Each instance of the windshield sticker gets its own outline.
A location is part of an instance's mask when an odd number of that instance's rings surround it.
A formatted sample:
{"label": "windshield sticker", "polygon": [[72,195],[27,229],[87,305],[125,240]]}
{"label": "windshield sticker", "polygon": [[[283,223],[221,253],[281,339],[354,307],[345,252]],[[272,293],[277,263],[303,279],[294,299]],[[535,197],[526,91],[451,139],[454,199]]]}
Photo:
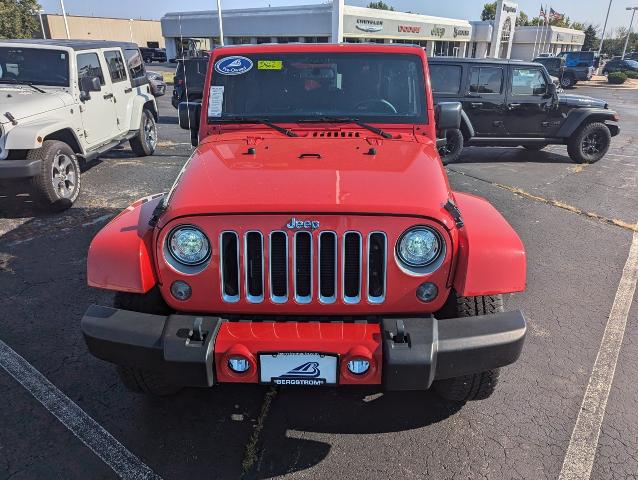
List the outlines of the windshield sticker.
{"label": "windshield sticker", "polygon": [[253,62],[248,58],[241,56],[229,56],[221,59],[216,62],[214,67],[216,72],[225,75],[238,75],[243,74],[251,70],[253,66]]}
{"label": "windshield sticker", "polygon": [[208,113],[208,117],[221,117],[222,115],[223,106],[224,86],[211,86],[209,94]]}
{"label": "windshield sticker", "polygon": [[283,64],[284,63],[280,60],[259,60],[258,63],[258,70],[282,70]]}

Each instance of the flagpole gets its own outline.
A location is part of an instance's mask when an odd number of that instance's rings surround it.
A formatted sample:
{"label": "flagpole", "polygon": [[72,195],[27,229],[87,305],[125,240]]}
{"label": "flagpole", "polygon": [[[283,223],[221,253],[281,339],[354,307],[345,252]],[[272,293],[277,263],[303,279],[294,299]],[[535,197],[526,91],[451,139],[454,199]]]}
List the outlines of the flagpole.
{"label": "flagpole", "polygon": [[[537,24],[534,46],[533,51],[532,60],[537,57],[536,52],[537,44],[539,33],[539,28],[540,26],[541,25]],[[539,16],[539,21],[540,19],[540,14]],[[541,5],[541,9],[542,11],[542,7]]]}
{"label": "flagpole", "polygon": [[222,15],[221,4],[221,0],[217,0],[218,22],[219,31],[220,45],[224,47],[224,37],[223,28]]}
{"label": "flagpole", "polygon": [[610,0],[609,3],[606,17],[604,25],[599,48],[598,53],[599,65],[597,73],[599,73],[600,68],[601,64],[601,61],[600,61],[603,44],[603,42],[605,38],[606,28],[610,11],[612,3],[613,0]]}
{"label": "flagpole", "polygon": [[[543,38],[543,50],[546,50],[547,46],[547,34],[549,30],[549,10],[546,4],[546,17],[544,33]],[[543,53],[548,53],[544,51]]]}

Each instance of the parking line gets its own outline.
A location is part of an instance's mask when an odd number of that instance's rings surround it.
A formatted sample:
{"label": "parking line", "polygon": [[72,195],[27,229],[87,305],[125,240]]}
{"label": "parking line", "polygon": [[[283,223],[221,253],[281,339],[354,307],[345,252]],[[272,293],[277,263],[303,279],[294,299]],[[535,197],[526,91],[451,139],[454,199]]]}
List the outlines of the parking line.
{"label": "parking line", "polygon": [[630,249],[599,349],[566,454],[558,480],[585,480],[590,478],[595,458],[600,433],[622,343],[629,313],[638,280],[638,232],[634,232]]}
{"label": "parking line", "polygon": [[121,478],[127,480],[150,479],[161,480],[161,477],[156,474],[136,456],[128,450],[116,439],[75,403],[56,387],[20,355],[0,340],[0,366],[5,370],[31,394],[68,429]]}

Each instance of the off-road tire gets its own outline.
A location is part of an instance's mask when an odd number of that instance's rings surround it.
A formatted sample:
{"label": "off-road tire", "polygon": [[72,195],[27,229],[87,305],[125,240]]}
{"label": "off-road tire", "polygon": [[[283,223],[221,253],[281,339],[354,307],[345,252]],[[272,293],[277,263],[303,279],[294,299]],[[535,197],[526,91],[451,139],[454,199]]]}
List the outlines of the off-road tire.
{"label": "off-road tire", "polygon": [[576,79],[573,75],[569,74],[570,75],[563,75],[561,79],[560,78],[560,83],[561,87],[565,88],[565,89],[574,87],[576,83]]}
{"label": "off-road tire", "polygon": [[41,160],[40,173],[31,179],[33,194],[36,202],[53,211],[61,211],[70,207],[79,196],[81,183],[80,174],[80,166],[74,151],[66,143],[55,140],[45,140],[40,148],[31,150],[27,154],[27,160]]}
{"label": "off-road tire", "polygon": [[444,165],[455,162],[460,156],[464,146],[464,138],[460,129],[450,129],[446,131],[446,136],[447,144],[438,149],[441,160]]}
{"label": "off-road tire", "polygon": [[[147,394],[157,396],[165,396],[174,394],[180,391],[183,387],[168,382],[161,373],[138,368],[133,366],[117,365],[117,371],[123,385],[129,390],[135,393]],[[159,289],[156,287],[144,294],[138,294],[123,292],[117,292],[113,303],[115,308],[144,313],[159,315],[167,315],[172,312],[161,296]]]}
{"label": "off-road tire", "polygon": [[534,152],[540,151],[547,147],[549,145],[547,144],[526,144],[528,145],[523,145],[524,148],[529,151],[536,151]]}
{"label": "off-road tire", "polygon": [[167,382],[161,373],[121,365],[117,367],[117,372],[123,385],[131,392],[156,396],[165,396],[172,395],[180,391],[182,387]]}
{"label": "off-road tire", "polygon": [[[481,400],[489,398],[495,390],[498,381],[500,370],[494,369],[479,373],[435,381],[433,387],[436,393],[443,398],[450,401],[461,403],[474,400]],[[504,311],[502,295],[466,297],[460,296],[456,297],[457,316],[464,317],[487,315]]]}
{"label": "off-road tire", "polygon": [[591,122],[583,125],[570,137],[567,146],[568,153],[571,159],[577,163],[594,163],[601,159],[607,152],[611,143],[611,133],[608,127],[604,123],[598,122]]}
{"label": "off-road tire", "polygon": [[131,148],[137,157],[149,156],[153,154],[157,145],[157,128],[154,115],[149,109],[144,108],[141,115],[140,124],[137,135],[129,140]]}

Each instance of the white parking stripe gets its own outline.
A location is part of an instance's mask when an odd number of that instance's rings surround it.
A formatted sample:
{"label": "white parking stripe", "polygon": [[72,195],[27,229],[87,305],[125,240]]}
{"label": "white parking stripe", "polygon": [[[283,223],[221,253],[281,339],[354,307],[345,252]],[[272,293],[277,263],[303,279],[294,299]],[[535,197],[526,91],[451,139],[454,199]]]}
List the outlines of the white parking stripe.
{"label": "white parking stripe", "polygon": [[162,479],[137,457],[129,451],[117,440],[68,397],[64,394],[21,356],[0,340],[0,366],[25,388],[51,413],[68,429],[103,461],[122,479]]}
{"label": "white parking stripe", "polygon": [[625,331],[627,320],[638,279],[638,231],[633,236],[633,240],[602,339],[601,344],[583,400],[570,441],[560,474],[559,480],[585,480],[590,478],[608,398],[613,381],[617,362]]}

